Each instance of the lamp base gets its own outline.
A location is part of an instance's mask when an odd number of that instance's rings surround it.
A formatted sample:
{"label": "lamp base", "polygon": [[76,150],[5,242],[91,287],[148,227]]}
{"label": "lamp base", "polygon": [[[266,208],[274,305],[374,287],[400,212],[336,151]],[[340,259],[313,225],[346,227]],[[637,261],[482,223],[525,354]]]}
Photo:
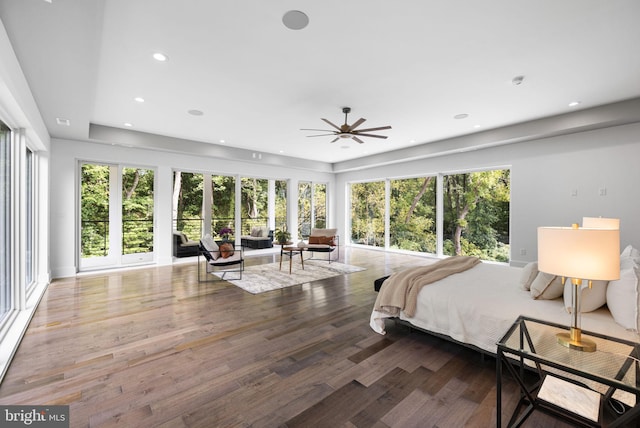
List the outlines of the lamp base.
{"label": "lamp base", "polygon": [[560,333],[556,334],[557,340],[559,344],[568,348],[580,351],[587,352],[596,352],[596,343],[589,339],[585,339],[581,338],[581,330],[577,328],[572,327],[570,333]]}

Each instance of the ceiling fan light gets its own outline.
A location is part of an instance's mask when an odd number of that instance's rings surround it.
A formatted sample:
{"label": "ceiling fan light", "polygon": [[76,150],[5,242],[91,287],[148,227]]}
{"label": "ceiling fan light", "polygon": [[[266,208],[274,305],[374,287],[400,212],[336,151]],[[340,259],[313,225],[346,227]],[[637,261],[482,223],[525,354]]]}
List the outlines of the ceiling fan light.
{"label": "ceiling fan light", "polygon": [[343,133],[339,134],[339,137],[344,139],[348,138],[352,138],[352,134],[348,133]]}

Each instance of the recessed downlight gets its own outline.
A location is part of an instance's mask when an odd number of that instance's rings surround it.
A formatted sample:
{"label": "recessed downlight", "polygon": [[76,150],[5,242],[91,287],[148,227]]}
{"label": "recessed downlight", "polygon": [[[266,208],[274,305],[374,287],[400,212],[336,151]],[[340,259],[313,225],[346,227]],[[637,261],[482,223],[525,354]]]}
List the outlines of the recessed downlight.
{"label": "recessed downlight", "polygon": [[581,104],[581,102],[579,101],[573,101],[568,104],[569,107],[575,107]]}
{"label": "recessed downlight", "polygon": [[219,142],[220,143],[224,144],[225,142],[225,140],[224,139],[220,139]]}
{"label": "recessed downlight", "polygon": [[203,111],[195,109],[190,109],[189,111],[188,109],[188,114],[195,116],[202,116],[204,114]]}
{"label": "recessed downlight", "polygon": [[144,98],[140,97],[135,97],[134,100],[139,103],[143,103],[145,102]]}
{"label": "recessed downlight", "polygon": [[160,52],[157,52],[153,53],[153,58],[158,61],[163,62],[168,60],[168,56]]}
{"label": "recessed downlight", "polygon": [[282,20],[284,25],[288,28],[294,30],[299,30],[304,28],[308,25],[309,21],[308,16],[304,13],[300,11],[294,10],[290,10],[284,14]]}
{"label": "recessed downlight", "polygon": [[128,122],[125,122],[124,125],[126,127],[133,127],[133,124]]}
{"label": "recessed downlight", "polygon": [[454,119],[464,119],[468,117],[470,117],[468,116],[470,115],[462,113],[464,114],[458,114],[454,116]]}
{"label": "recessed downlight", "polygon": [[56,122],[58,125],[65,126],[70,126],[70,120],[65,118],[56,118]]}

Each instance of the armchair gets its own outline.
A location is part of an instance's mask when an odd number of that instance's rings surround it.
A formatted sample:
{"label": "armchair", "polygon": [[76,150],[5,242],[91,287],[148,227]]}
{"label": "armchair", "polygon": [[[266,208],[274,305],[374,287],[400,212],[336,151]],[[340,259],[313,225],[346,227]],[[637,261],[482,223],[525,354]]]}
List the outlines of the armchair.
{"label": "armchair", "polygon": [[332,253],[337,249],[336,253],[337,255],[333,260],[339,260],[339,236],[336,228],[312,228],[308,240],[306,247],[310,252],[328,253],[327,259],[330,263],[332,260]]}
{"label": "armchair", "polygon": [[244,253],[242,245],[236,246],[230,242],[223,243],[218,245],[209,234],[200,239],[198,259],[198,281],[201,282],[211,281],[212,280],[202,279],[201,272],[201,264],[200,255],[204,256],[205,268],[204,272],[206,279],[207,274],[212,274],[216,272],[221,272],[220,280],[224,280],[227,272],[236,272],[240,274],[238,279],[242,280],[242,273],[244,269]]}

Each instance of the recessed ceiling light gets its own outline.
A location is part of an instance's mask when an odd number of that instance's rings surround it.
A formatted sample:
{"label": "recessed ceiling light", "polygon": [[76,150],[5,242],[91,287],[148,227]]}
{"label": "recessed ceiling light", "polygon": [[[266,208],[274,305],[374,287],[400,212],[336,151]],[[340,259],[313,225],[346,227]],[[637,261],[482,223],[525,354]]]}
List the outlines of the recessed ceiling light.
{"label": "recessed ceiling light", "polygon": [[308,16],[304,13],[300,11],[295,10],[291,10],[284,14],[282,20],[284,25],[288,28],[294,30],[299,30],[304,28],[308,25],[309,21]]}
{"label": "recessed ceiling light", "polygon": [[61,118],[56,118],[56,121],[58,125],[65,126],[70,126],[70,121],[69,119]]}
{"label": "recessed ceiling light", "polygon": [[413,144],[414,143],[417,141],[415,139],[411,139],[409,142]]}
{"label": "recessed ceiling light", "polygon": [[519,76],[515,76],[512,80],[512,84],[516,86],[523,84],[524,76],[520,75]]}
{"label": "recessed ceiling light", "polygon": [[188,112],[190,115],[197,116],[202,116],[204,113],[200,110],[194,109],[190,109],[192,110],[188,110]]}
{"label": "recessed ceiling light", "polygon": [[168,58],[165,54],[158,52],[157,52],[153,54],[153,58],[157,60],[158,61],[163,62],[168,60]]}
{"label": "recessed ceiling light", "polygon": [[221,143],[225,143],[225,140],[224,139],[220,139],[219,142]]}
{"label": "recessed ceiling light", "polygon": [[351,146],[344,145],[340,147],[342,148],[340,149],[349,149],[350,147]]}
{"label": "recessed ceiling light", "polygon": [[569,105],[569,107],[573,107],[577,106],[582,103],[579,101],[573,101],[567,105]]}
{"label": "recessed ceiling light", "polygon": [[481,127],[481,125],[477,124],[473,126],[473,128],[477,128],[476,129]]}
{"label": "recessed ceiling light", "polygon": [[464,119],[468,117],[470,115],[466,114],[458,114],[454,116],[454,119]]}
{"label": "recessed ceiling light", "polygon": [[125,125],[123,126],[128,127],[133,127],[133,124],[128,122],[127,122],[123,124]]}
{"label": "recessed ceiling light", "polygon": [[144,103],[145,99],[144,101],[144,98],[140,97],[135,97],[134,99],[135,101],[140,103]]}

